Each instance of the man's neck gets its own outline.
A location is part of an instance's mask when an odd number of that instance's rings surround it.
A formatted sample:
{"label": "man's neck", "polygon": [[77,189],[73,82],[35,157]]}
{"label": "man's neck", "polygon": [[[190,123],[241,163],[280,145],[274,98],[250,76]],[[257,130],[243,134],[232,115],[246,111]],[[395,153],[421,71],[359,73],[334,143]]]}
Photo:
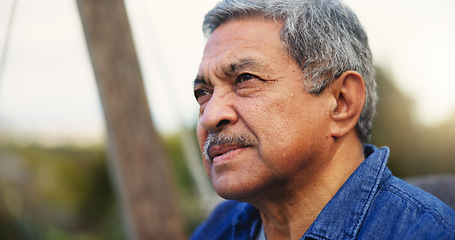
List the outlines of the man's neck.
{"label": "man's neck", "polygon": [[347,145],[348,141],[343,141],[342,143],[334,144],[333,156],[330,160],[306,172],[302,173],[302,179],[295,179],[303,184],[295,184],[293,189],[285,189],[280,193],[275,193],[275,197],[262,198],[263,200],[250,202],[259,209],[267,239],[300,239],[301,237],[316,219],[319,214],[325,206],[349,177],[361,163],[364,159],[362,145],[360,142],[353,142]]}

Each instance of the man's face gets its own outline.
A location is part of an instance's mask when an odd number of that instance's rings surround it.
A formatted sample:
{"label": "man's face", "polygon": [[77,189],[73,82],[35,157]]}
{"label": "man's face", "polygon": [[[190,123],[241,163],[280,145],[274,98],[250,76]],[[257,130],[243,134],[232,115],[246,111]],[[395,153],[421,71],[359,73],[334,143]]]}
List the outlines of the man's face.
{"label": "man's face", "polygon": [[213,33],[207,42],[194,87],[196,99],[200,105],[199,120],[197,130],[198,139],[203,155],[204,166],[217,193],[224,198],[242,200],[268,196],[295,188],[314,172],[322,163],[326,151],[325,147],[330,135],[328,130],[330,105],[325,93],[319,96],[309,94],[304,90],[305,84],[301,70],[293,58],[288,55],[280,38],[282,23],[256,18],[250,19],[232,20],[219,26]]}

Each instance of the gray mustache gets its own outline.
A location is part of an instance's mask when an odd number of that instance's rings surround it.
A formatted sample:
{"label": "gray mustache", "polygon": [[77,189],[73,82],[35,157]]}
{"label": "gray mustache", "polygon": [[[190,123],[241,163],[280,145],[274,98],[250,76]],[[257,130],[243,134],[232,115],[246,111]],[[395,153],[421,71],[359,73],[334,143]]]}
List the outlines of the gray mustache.
{"label": "gray mustache", "polygon": [[219,145],[228,144],[236,144],[246,146],[251,146],[255,144],[255,141],[250,138],[249,136],[243,135],[239,135],[221,132],[209,132],[204,144],[203,148],[203,152],[204,156],[207,160],[212,160],[213,156],[212,158],[209,154],[210,150],[211,147]]}

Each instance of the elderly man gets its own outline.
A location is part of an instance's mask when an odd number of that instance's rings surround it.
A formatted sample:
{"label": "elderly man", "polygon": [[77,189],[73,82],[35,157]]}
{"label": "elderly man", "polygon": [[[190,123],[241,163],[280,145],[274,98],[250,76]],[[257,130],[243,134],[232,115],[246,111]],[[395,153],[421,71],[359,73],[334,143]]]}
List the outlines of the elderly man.
{"label": "elderly man", "polygon": [[220,3],[206,15],[203,27],[208,39],[198,73],[194,83],[194,94],[200,106],[197,134],[203,155],[204,166],[217,193],[222,197],[231,200],[221,203],[210,216],[192,235],[192,239],[455,239],[455,212],[434,197],[394,177],[386,166],[389,150],[365,144],[369,138],[377,97],[371,56],[366,35],[354,13],[340,2],[333,0],[227,0]]}

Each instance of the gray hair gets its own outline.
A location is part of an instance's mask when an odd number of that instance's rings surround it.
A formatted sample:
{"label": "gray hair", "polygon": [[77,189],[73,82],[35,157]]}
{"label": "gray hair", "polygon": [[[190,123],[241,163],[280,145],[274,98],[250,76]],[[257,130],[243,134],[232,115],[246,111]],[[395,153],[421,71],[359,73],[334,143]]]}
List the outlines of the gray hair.
{"label": "gray hair", "polygon": [[222,0],[213,9],[206,14],[203,24],[203,30],[206,36],[210,36],[217,27],[230,20],[258,16],[268,19],[283,21],[284,25],[281,31],[281,39],[287,48],[290,55],[294,58],[301,68],[305,78],[310,80],[306,86],[307,92],[318,95],[322,93],[332,82],[346,71],[353,70],[361,74],[365,82],[366,92],[366,102],[356,126],[357,133],[362,142],[369,142],[371,130],[377,100],[375,76],[371,52],[369,48],[367,36],[357,17],[351,9],[336,0]]}

